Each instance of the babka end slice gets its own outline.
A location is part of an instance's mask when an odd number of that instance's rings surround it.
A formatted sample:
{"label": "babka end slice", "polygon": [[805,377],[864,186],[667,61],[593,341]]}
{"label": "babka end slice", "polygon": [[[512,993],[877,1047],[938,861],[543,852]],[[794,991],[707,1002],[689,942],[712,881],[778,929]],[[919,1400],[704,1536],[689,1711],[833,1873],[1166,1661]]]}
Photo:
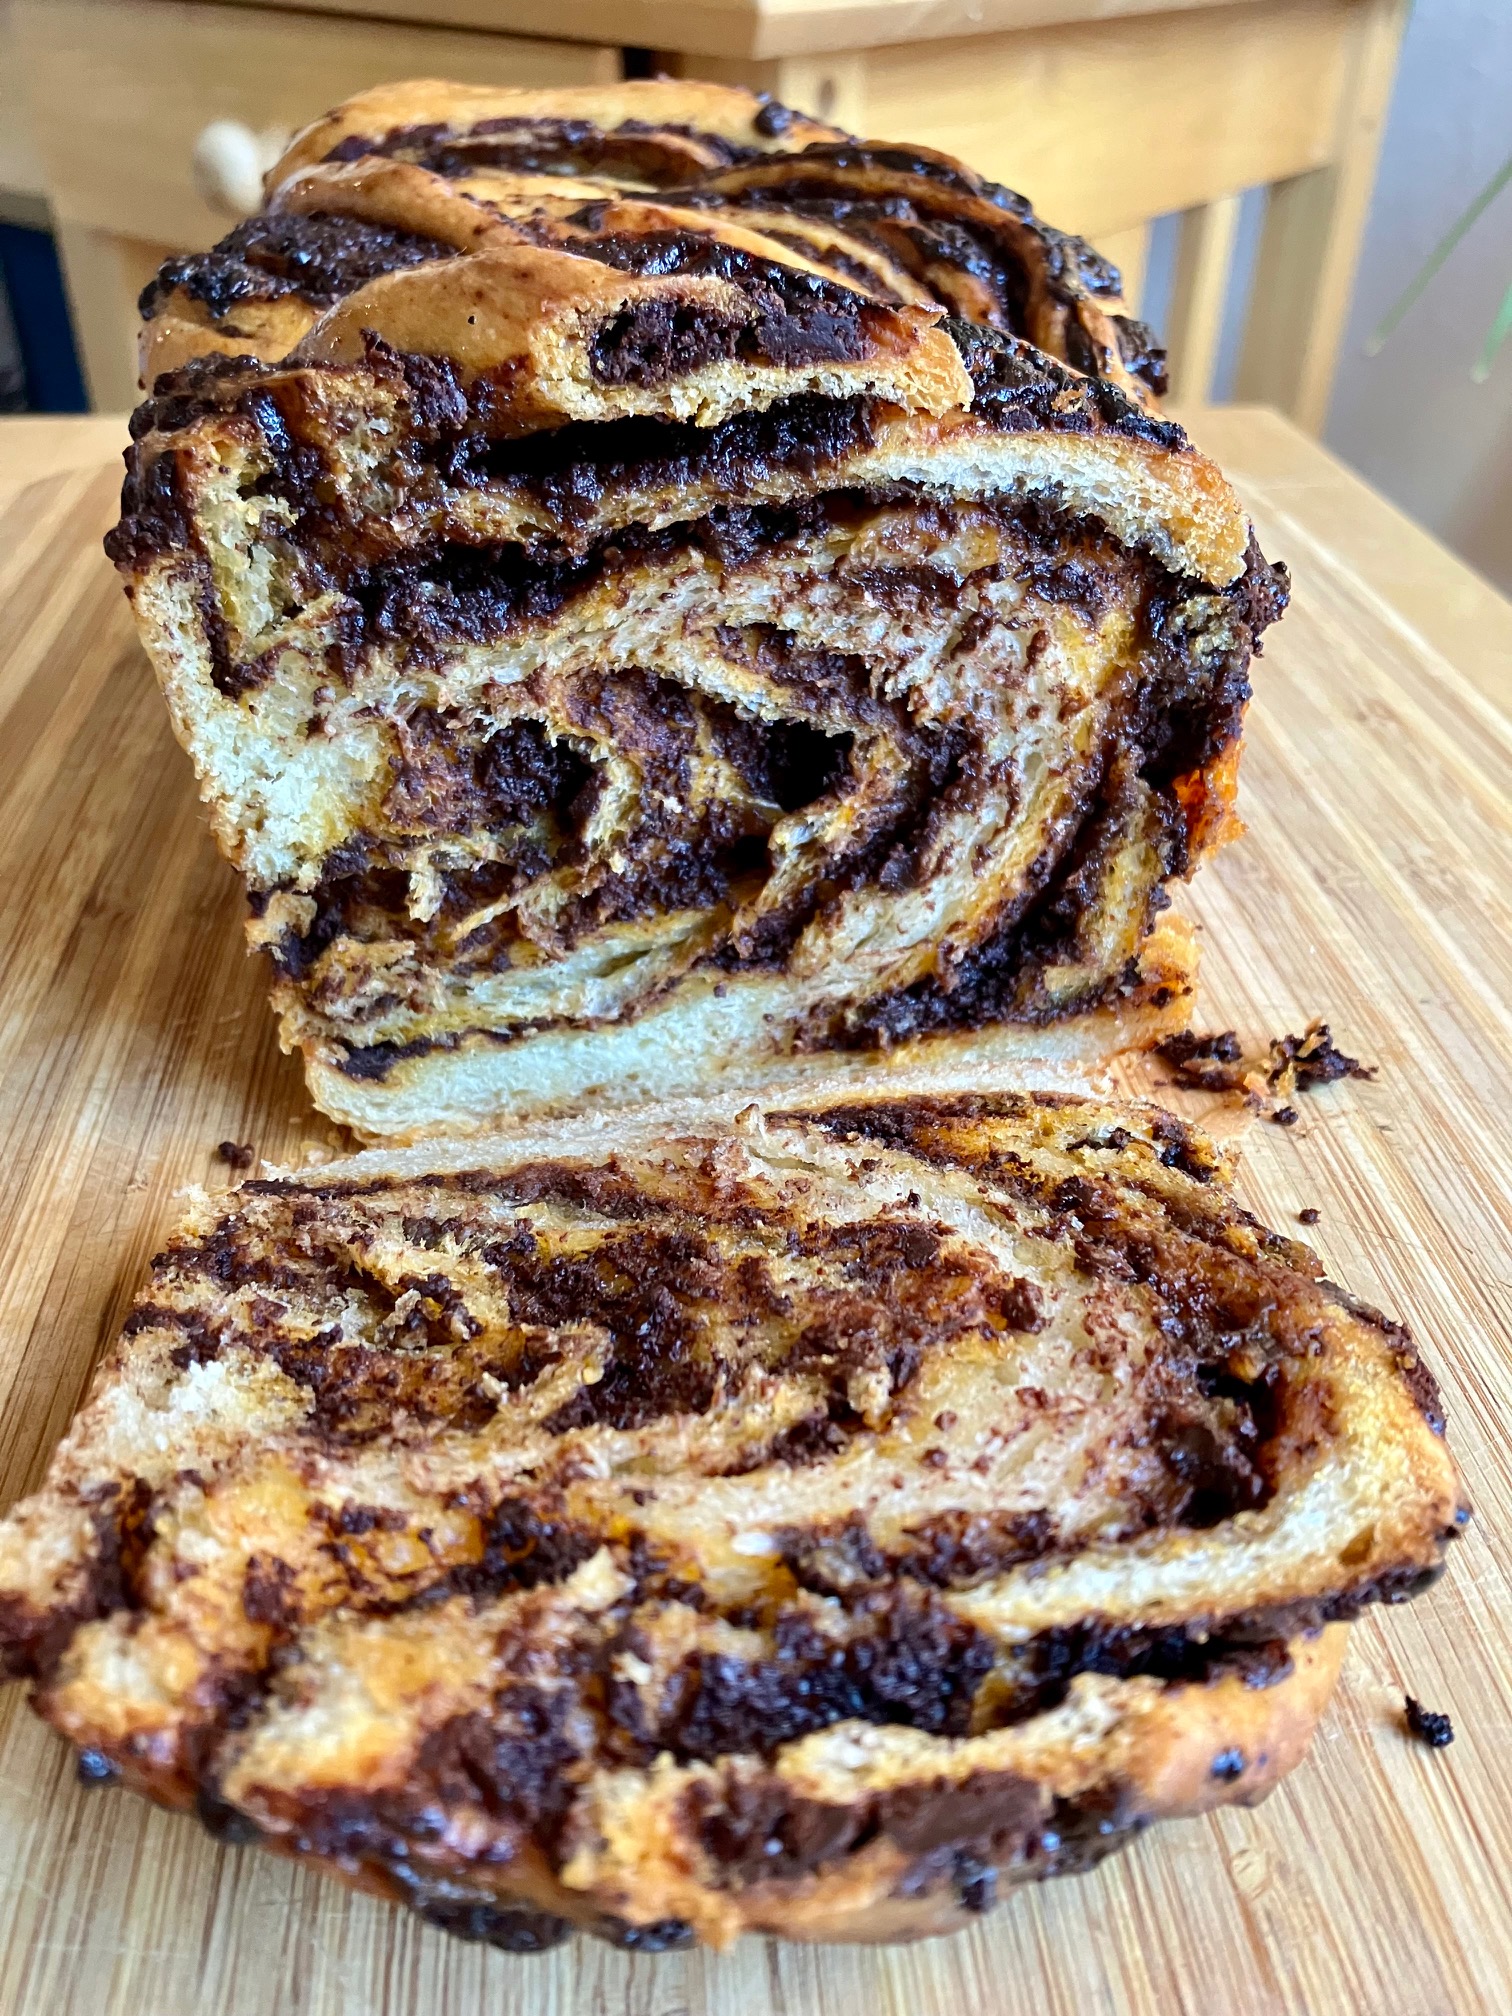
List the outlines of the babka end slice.
{"label": "babka end slice", "polygon": [[1360,1608],[1422,1590],[1467,1516],[1434,1385],[1406,1332],[1322,1278],[1313,1255],[1237,1207],[1218,1151],[1170,1115],[1043,1092],[756,1107],[561,1122],[523,1140],[431,1142],[193,1197],[39,1491],[0,1523],[0,1647],[45,1717],[81,1750],[90,1779],[120,1778],[237,1841],[258,1841],[408,1904],[449,1929],[526,1951],[582,1926],[639,1949],[760,1930],[807,1938],[900,1938],[966,1923],[1011,1884],[1082,1868],[1151,1820],[1260,1796],[1302,1756]]}

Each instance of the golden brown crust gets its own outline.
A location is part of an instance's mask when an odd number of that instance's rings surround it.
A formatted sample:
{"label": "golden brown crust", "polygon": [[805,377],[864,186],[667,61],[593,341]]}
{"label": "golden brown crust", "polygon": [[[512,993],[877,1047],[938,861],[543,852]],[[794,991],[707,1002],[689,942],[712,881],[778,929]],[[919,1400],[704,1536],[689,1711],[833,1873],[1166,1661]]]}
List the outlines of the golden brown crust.
{"label": "golden brown crust", "polygon": [[287,356],[318,319],[316,311],[306,302],[293,298],[251,302],[241,309],[234,320],[217,322],[200,302],[181,290],[174,290],[165,300],[160,312],[141,326],[139,353],[142,382],[148,386],[178,371],[193,360],[208,356],[275,358]]}
{"label": "golden brown crust", "polygon": [[[410,163],[376,155],[347,162],[323,162],[298,173],[279,185],[269,208],[275,213],[304,216],[338,216],[420,234],[466,253],[526,242],[519,227],[492,207],[474,199],[468,188]],[[508,187],[524,206],[533,200],[540,178],[512,179]]]}
{"label": "golden brown crust", "polygon": [[55,1727],[139,1789],[503,1942],[541,1942],[540,1913],[628,1940],[911,1936],[962,1922],[1006,1885],[1075,1868],[1151,1819],[1262,1795],[1303,1752],[1358,1609],[1423,1587],[1465,1515],[1429,1378],[1405,1333],[1320,1279],[1312,1255],[1238,1210],[1218,1151],[1169,1115],[1048,1093],[675,1111],[374,1155],[192,1201],[39,1493],[0,1523],[0,1647]]}
{"label": "golden brown crust", "polygon": [[603,86],[504,88],[468,86],[446,80],[419,79],[379,87],[357,95],[297,134],[266,178],[270,194],[301,169],[325,161],[345,143],[363,135],[376,139],[403,129],[439,127],[450,133],[466,133],[498,120],[574,122],[610,132],[633,120],[643,133],[684,149],[690,165],[711,162],[719,157],[699,135],[757,150],[798,150],[814,142],[845,138],[839,129],[801,114],[787,113],[778,132],[763,132],[758,122],[770,100],[746,89],[690,80],[634,80]]}

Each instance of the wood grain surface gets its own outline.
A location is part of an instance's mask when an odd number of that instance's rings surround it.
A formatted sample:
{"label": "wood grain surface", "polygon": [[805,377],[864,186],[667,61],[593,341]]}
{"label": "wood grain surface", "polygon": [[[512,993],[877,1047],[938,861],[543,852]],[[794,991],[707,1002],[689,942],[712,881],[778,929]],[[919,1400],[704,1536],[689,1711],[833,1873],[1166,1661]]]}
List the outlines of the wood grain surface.
{"label": "wood grain surface", "polygon": [[[87,1791],[15,1687],[0,1693],[0,2011],[12,2016],[700,2016],[1177,2016],[1182,2012],[1499,2016],[1512,2007],[1512,1187],[1512,609],[1283,423],[1263,414],[1208,413],[1194,425],[1246,492],[1268,551],[1292,563],[1296,602],[1259,664],[1242,803],[1251,830],[1186,898],[1206,937],[1201,1024],[1261,1038],[1326,1013],[1340,1041],[1379,1065],[1378,1079],[1309,1094],[1295,1129],[1254,1124],[1244,1138],[1247,1200],[1283,1228],[1308,1204],[1323,1214],[1312,1236],[1335,1275],[1410,1321],[1446,1385],[1451,1431],[1479,1514],[1437,1589],[1410,1609],[1372,1612],[1355,1629],[1343,1684],[1308,1762],[1264,1807],[1167,1826],[1093,1874],[1020,1894],[967,1935],[904,1950],[792,1949],[754,1940],[729,1955],[628,1956],[583,1939],[537,1959],[467,1945],[253,1850],[229,1850],[119,1790]],[[187,1181],[225,1181],[213,1145],[230,1136],[282,1161],[334,1143],[274,1042],[258,967],[243,953],[238,888],[215,852],[98,538],[113,517],[116,477],[58,436],[57,476],[7,478],[0,422],[0,1503],[33,1486]],[[1403,1691],[1454,1714],[1457,1742],[1433,1753],[1402,1734]]]}

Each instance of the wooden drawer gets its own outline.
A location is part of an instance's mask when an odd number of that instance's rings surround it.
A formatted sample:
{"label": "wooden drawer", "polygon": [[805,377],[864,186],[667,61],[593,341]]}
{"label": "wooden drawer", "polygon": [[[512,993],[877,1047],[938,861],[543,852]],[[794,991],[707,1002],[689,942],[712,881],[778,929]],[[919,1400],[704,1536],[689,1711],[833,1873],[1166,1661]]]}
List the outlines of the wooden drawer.
{"label": "wooden drawer", "polygon": [[539,86],[613,81],[621,73],[618,51],[597,46],[166,0],[15,0],[14,23],[54,214],[63,222],[174,248],[201,248],[224,234],[236,212],[227,201],[212,208],[196,187],[193,159],[196,142],[210,121],[234,119],[260,135],[291,131],[359,89],[409,76],[443,76],[480,84]]}

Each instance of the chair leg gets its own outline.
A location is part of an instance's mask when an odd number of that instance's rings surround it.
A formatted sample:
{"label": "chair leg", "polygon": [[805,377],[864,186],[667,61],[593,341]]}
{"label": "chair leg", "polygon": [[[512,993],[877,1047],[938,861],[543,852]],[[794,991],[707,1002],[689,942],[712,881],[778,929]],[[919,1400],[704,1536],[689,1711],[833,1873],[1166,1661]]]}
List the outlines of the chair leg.
{"label": "chair leg", "polygon": [[1171,396],[1190,405],[1204,404],[1211,398],[1241,200],[1234,194],[1183,213],[1167,334]]}

